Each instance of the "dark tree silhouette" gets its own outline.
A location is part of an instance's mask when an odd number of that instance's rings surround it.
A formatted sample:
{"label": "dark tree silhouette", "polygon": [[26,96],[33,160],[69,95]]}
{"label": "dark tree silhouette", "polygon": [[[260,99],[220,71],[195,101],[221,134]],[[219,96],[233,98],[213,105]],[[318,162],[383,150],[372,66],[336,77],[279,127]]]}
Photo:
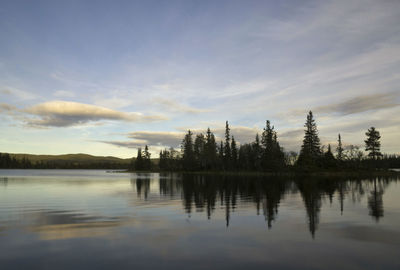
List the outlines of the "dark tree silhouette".
{"label": "dark tree silhouette", "polygon": [[146,170],[151,170],[152,165],[151,162],[151,152],[150,154],[149,149],[147,145],[145,145],[145,149],[143,155],[143,169]]}
{"label": "dark tree silhouette", "polygon": [[197,134],[195,139],[194,146],[194,153],[196,165],[196,169],[198,170],[202,170],[206,168],[206,164],[205,147],[206,142],[205,139],[204,135],[200,133],[201,134]]}
{"label": "dark tree silhouette", "polygon": [[336,149],[337,155],[337,159],[338,161],[342,161],[343,159],[343,153],[344,149],[343,149],[341,137],[340,132],[338,135],[338,145]]}
{"label": "dark tree silhouette", "polygon": [[330,144],[329,143],[327,152],[324,153],[323,160],[323,167],[327,169],[335,168],[337,164],[336,165],[336,160],[332,152]]}
{"label": "dark tree silhouette", "polygon": [[218,164],[217,159],[217,147],[214,134],[211,132],[210,128],[208,128],[206,134],[206,140],[204,148],[205,154],[206,169],[209,170],[215,169]]}
{"label": "dark tree silhouette", "polygon": [[229,126],[228,121],[226,121],[225,134],[224,154],[224,165],[225,169],[230,169],[231,167],[231,161],[232,157],[231,154],[230,135],[230,130]]}
{"label": "dark tree silhouette", "polygon": [[374,159],[376,159],[382,155],[380,151],[380,145],[381,147],[380,140],[381,137],[379,131],[376,130],[375,127],[372,127],[368,129],[368,131],[364,134],[368,137],[367,138],[364,142],[365,142],[365,150],[369,152],[368,156]]}
{"label": "dark tree silhouette", "polygon": [[194,170],[196,165],[195,158],[193,142],[192,136],[193,134],[189,129],[188,132],[185,136],[182,142],[181,147],[182,155],[182,159],[183,169],[186,170]]}
{"label": "dark tree silhouette", "polygon": [[252,145],[252,151],[253,155],[254,169],[257,170],[261,170],[262,162],[262,150],[258,133],[257,132],[255,139],[255,140]]}
{"label": "dark tree silhouette", "polygon": [[232,136],[231,145],[231,165],[234,170],[237,169],[238,157],[238,151],[235,139],[234,140],[234,136]]}
{"label": "dark tree silhouette", "polygon": [[144,165],[143,156],[141,148],[138,148],[136,160],[134,166],[136,171],[137,170],[142,170],[144,169]]}
{"label": "dark tree silhouette", "polygon": [[303,142],[298,160],[298,165],[299,165],[305,168],[310,168],[318,166],[319,160],[321,156],[320,140],[318,134],[317,126],[314,119],[311,111],[309,111],[305,125],[304,124],[305,129],[305,133],[304,137]]}

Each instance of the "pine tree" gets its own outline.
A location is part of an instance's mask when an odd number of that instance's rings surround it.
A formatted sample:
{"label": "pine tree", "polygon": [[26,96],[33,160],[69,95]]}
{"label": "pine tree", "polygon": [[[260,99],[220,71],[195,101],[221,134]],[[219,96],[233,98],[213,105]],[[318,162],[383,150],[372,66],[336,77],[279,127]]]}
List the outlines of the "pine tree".
{"label": "pine tree", "polygon": [[204,152],[205,150],[206,169],[212,169],[216,167],[217,159],[217,146],[215,141],[215,137],[213,133],[211,132],[210,128],[207,129],[205,147]]}
{"label": "pine tree", "polygon": [[371,127],[365,134],[367,137],[368,138],[364,141],[365,143],[365,150],[369,152],[368,156],[374,158],[372,159],[376,159],[382,155],[380,151],[380,145],[381,147],[380,141],[379,141],[381,137],[379,131],[376,130],[375,127]]}
{"label": "pine tree", "polygon": [[255,170],[259,170],[261,169],[262,157],[262,150],[258,133],[257,132],[255,139],[255,140],[252,144],[252,163],[254,164],[254,168]]}
{"label": "pine tree", "polygon": [[271,126],[270,122],[268,119],[266,122],[266,126],[263,131],[261,140],[262,146],[262,166],[264,170],[269,170],[275,171],[281,169],[284,165],[285,161],[284,160],[285,157],[277,139],[277,134],[274,130],[274,126]]}
{"label": "pine tree", "polygon": [[233,169],[236,169],[237,164],[238,160],[238,150],[236,144],[236,140],[235,142],[234,136],[232,136],[231,145],[231,164]]}
{"label": "pine tree", "polygon": [[219,169],[223,169],[224,159],[224,148],[223,143],[221,140],[220,143],[218,154],[219,163],[218,165]]}
{"label": "pine tree", "polygon": [[327,168],[331,168],[335,167],[336,163],[336,161],[332,153],[331,149],[331,145],[329,143],[327,152],[324,153],[324,167]]}
{"label": "pine tree", "polygon": [[166,165],[167,161],[166,154],[166,150],[161,150],[159,154],[159,169],[161,170],[165,170],[167,166]]}
{"label": "pine tree", "polygon": [[134,164],[135,171],[136,170],[143,170],[144,166],[143,161],[142,151],[140,147],[138,149],[136,160]]}
{"label": "pine tree", "polygon": [[298,165],[305,167],[313,167],[318,165],[318,161],[321,156],[320,141],[318,135],[317,127],[311,111],[309,111],[306,122],[304,126],[306,128],[302,146],[301,147],[300,153],[298,161]]}
{"label": "pine tree", "polygon": [[195,168],[195,159],[193,141],[192,136],[193,134],[189,129],[188,132],[185,136],[182,142],[181,147],[182,155],[182,159],[183,169],[186,170],[194,170]]}
{"label": "pine tree", "polygon": [[337,160],[342,161],[343,159],[343,152],[344,150],[342,146],[341,136],[339,132],[338,137],[338,145],[336,149],[337,153]]}
{"label": "pine tree", "polygon": [[196,162],[196,167],[201,170],[205,168],[205,139],[203,134],[198,134],[195,139],[194,146],[194,154]]}
{"label": "pine tree", "polygon": [[273,160],[272,169],[276,171],[277,170],[281,170],[285,165],[285,154],[279,143],[277,139],[277,132],[274,131],[273,136],[273,148],[272,152],[273,156]]}
{"label": "pine tree", "polygon": [[225,169],[230,169],[231,165],[231,154],[230,137],[230,130],[229,126],[228,121],[226,121],[225,136],[224,154],[224,163]]}
{"label": "pine tree", "polygon": [[266,126],[263,131],[261,138],[262,150],[262,166],[264,170],[268,170],[272,168],[273,154],[274,143],[273,141],[274,131],[274,127],[270,125],[270,121],[268,119],[266,122]]}
{"label": "pine tree", "polygon": [[145,170],[151,170],[151,153],[149,151],[148,145],[145,145],[145,149],[143,155],[143,162],[144,166],[143,166]]}

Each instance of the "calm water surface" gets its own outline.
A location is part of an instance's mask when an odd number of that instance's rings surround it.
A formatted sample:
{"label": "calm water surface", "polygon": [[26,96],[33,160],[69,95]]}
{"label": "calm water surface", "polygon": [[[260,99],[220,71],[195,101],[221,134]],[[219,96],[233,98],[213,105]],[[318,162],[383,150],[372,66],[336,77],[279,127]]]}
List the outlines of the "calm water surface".
{"label": "calm water surface", "polygon": [[204,176],[165,174],[140,174],[108,173],[104,171],[68,170],[0,170],[0,269],[204,269],[248,269],[264,267],[275,269],[400,269],[400,190],[399,179],[391,178],[354,179],[324,178],[281,179],[275,178]]}

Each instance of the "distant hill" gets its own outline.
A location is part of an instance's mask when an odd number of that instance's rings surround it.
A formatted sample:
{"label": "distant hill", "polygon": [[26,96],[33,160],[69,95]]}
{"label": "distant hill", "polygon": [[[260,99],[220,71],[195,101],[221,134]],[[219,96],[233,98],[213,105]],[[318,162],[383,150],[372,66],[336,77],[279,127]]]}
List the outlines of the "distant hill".
{"label": "distant hill", "polygon": [[129,164],[132,159],[128,158],[124,159],[110,156],[96,156],[85,154],[80,153],[76,154],[52,155],[44,155],[22,154],[14,154],[10,153],[10,157],[14,157],[18,160],[22,160],[24,157],[28,159],[33,163],[42,162],[56,162],[56,163],[60,162],[83,163],[87,164],[94,163],[112,163]]}
{"label": "distant hill", "polygon": [[[10,169],[11,168],[18,169],[16,168],[29,169],[129,169],[132,165],[132,161],[136,161],[136,158],[119,158],[111,156],[95,156],[81,153],[75,154],[53,155],[37,155],[31,154],[1,153],[0,151],[0,168]],[[151,159],[153,166],[157,167],[159,162],[159,158]]]}

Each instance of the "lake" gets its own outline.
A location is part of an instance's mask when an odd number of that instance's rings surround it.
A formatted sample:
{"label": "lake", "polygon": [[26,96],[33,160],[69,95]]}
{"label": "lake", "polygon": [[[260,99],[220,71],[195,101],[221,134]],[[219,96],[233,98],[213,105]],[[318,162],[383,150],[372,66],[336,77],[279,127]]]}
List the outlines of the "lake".
{"label": "lake", "polygon": [[400,269],[400,187],[398,178],[380,177],[369,179],[329,178],[296,178],[258,177],[204,175],[111,173],[97,170],[0,170],[0,269],[211,269],[254,269],[262,267],[273,269]]}

